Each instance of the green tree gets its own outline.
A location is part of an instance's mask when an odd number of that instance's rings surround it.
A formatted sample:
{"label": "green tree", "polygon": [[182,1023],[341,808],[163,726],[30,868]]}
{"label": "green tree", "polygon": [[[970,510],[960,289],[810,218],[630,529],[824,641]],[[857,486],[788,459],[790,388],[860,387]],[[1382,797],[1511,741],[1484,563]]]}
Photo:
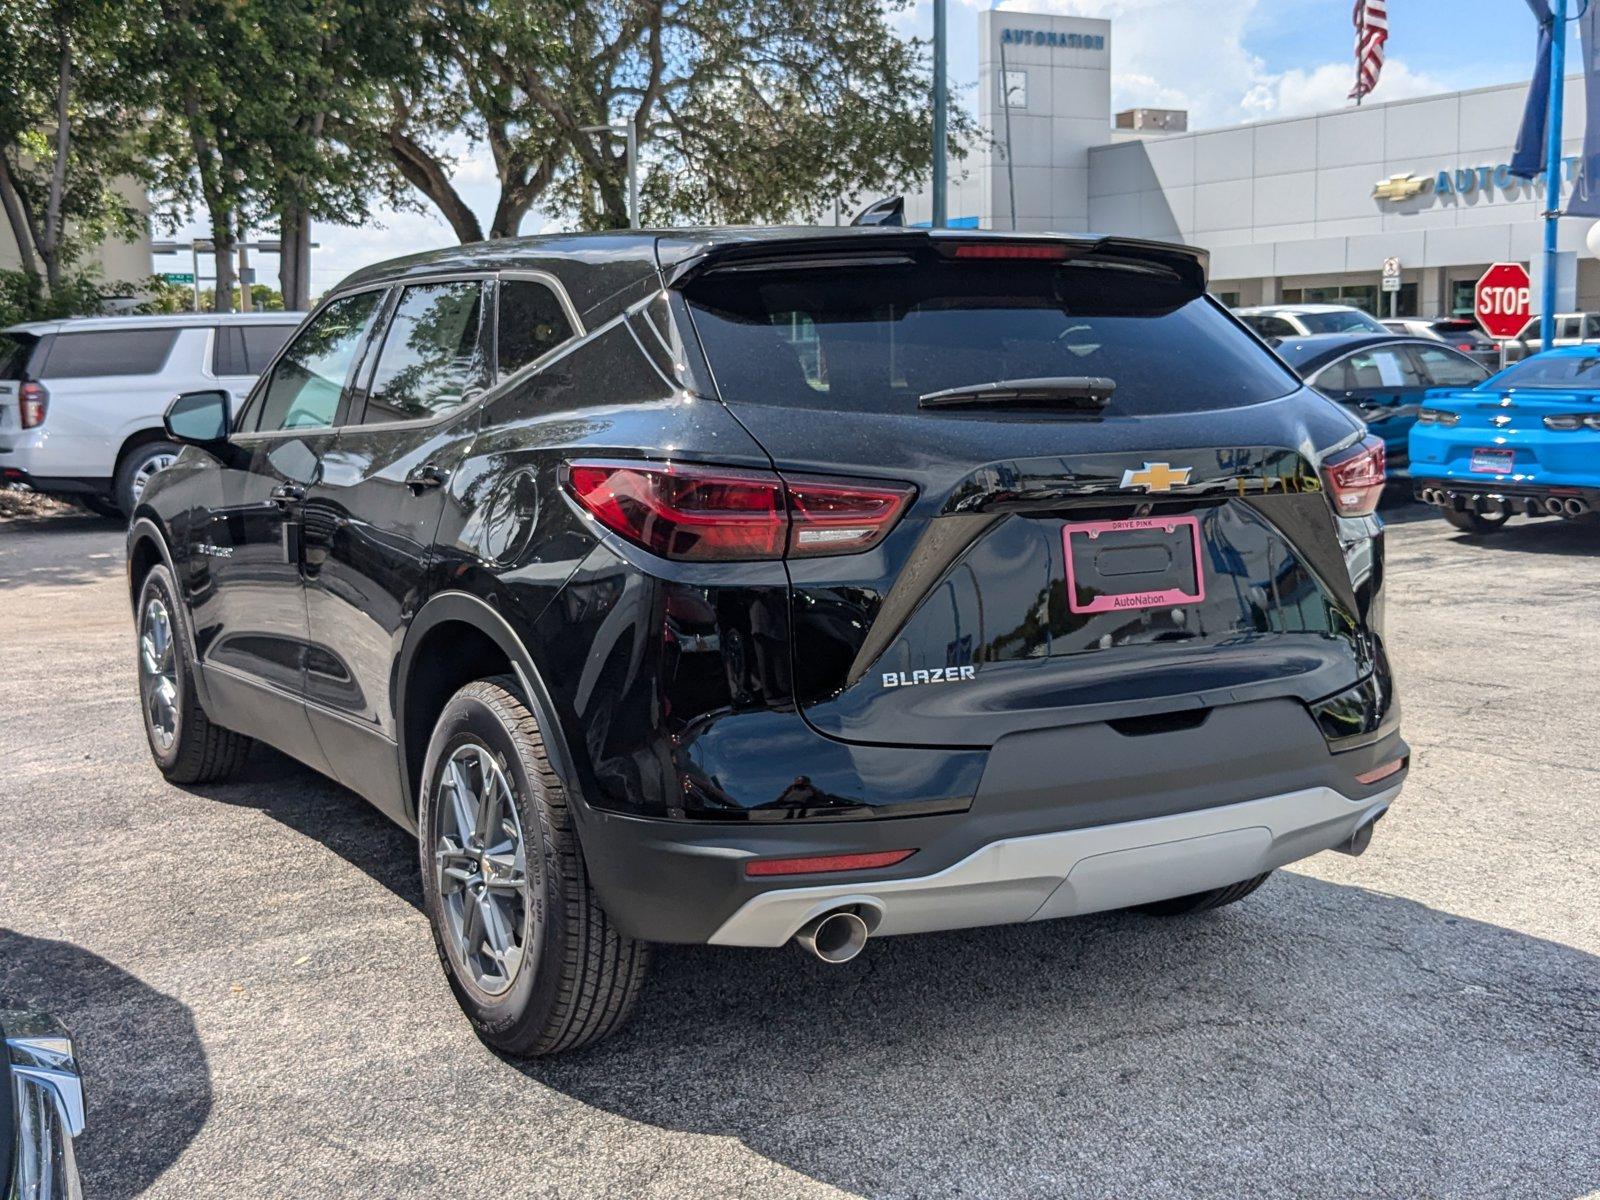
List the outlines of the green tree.
{"label": "green tree", "polygon": [[[512,236],[535,203],[563,213],[584,227],[618,227],[628,223],[624,140],[590,127],[625,122],[632,125],[640,147],[643,214],[648,224],[687,221],[760,222],[817,215],[835,199],[852,206],[867,195],[926,178],[930,161],[931,119],[926,45],[896,37],[887,19],[905,0],[621,0],[418,0],[416,22],[429,67],[421,87],[394,89],[386,136],[400,172],[445,216],[461,241],[477,240],[484,232],[453,180],[452,139],[461,132],[489,148],[500,189],[489,236]],[[971,130],[969,118],[958,112],[950,130],[952,154]]]}
{"label": "green tree", "polygon": [[18,249],[21,271],[40,300],[59,292],[81,294],[83,281],[71,272],[83,249],[110,236],[136,236],[139,215],[116,190],[119,178],[141,173],[132,133],[140,125],[149,82],[133,49],[143,32],[136,5],[102,0],[0,0],[0,203]]}

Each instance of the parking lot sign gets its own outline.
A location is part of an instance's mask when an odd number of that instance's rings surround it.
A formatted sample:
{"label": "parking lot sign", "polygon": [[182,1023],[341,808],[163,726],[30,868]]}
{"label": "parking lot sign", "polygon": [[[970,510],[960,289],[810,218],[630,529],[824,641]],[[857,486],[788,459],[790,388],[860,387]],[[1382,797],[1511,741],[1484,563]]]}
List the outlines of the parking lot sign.
{"label": "parking lot sign", "polygon": [[1386,257],[1383,263],[1382,274],[1382,292],[1389,293],[1398,292],[1401,287],[1401,266],[1399,257]]}

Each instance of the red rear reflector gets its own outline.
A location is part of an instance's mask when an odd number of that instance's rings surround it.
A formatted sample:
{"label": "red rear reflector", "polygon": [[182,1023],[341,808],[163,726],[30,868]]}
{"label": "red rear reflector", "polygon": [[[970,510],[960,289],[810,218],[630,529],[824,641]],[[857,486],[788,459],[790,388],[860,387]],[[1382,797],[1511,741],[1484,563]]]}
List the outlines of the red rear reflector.
{"label": "red rear reflector", "polygon": [[576,501],[610,530],[663,557],[683,561],[741,561],[860,552],[878,543],[891,530],[913,495],[915,489],[802,478],[783,481],[774,473],[663,463],[579,462],[568,464],[563,484]]}
{"label": "red rear reflector", "polygon": [[1334,510],[1341,516],[1366,516],[1376,511],[1386,480],[1386,453],[1383,441],[1375,436],[1370,436],[1336,460],[1323,465],[1323,475]]}
{"label": "red rear reflector", "polygon": [[1384,764],[1370,771],[1355,776],[1357,782],[1366,785],[1376,783],[1397,773],[1406,765],[1407,759],[1401,758]]}
{"label": "red rear reflector", "polygon": [[48,392],[37,382],[27,382],[22,384],[19,390],[19,418],[21,428],[26,429],[37,427],[44,422],[48,405]]}
{"label": "red rear reflector", "polygon": [[751,860],[745,864],[745,873],[747,877],[836,872],[886,867],[899,863],[916,852],[912,849],[839,855]]}
{"label": "red rear reflector", "polygon": [[1030,243],[964,243],[954,246],[954,257],[964,259],[1014,259],[1059,260],[1068,257],[1068,248],[1061,245]]}

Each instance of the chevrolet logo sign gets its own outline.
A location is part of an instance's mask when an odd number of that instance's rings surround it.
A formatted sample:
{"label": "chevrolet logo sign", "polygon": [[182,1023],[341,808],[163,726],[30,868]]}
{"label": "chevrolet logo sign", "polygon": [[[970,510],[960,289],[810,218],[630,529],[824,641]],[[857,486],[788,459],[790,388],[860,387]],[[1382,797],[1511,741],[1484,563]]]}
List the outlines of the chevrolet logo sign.
{"label": "chevrolet logo sign", "polygon": [[1374,198],[1394,202],[1404,201],[1421,193],[1427,185],[1428,181],[1408,173],[1394,175],[1375,184],[1372,193]]}
{"label": "chevrolet logo sign", "polygon": [[1173,486],[1188,483],[1192,469],[1187,467],[1173,469],[1167,462],[1155,463],[1145,462],[1141,470],[1126,469],[1123,474],[1121,484],[1122,488],[1143,487],[1150,492],[1161,492],[1170,491]]}

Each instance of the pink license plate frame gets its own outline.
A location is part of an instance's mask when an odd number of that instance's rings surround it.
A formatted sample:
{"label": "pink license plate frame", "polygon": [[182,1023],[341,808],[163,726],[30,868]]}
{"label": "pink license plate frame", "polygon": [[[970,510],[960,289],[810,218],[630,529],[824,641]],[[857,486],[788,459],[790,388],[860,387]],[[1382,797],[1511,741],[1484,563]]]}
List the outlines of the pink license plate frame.
{"label": "pink license plate frame", "polygon": [[1486,474],[1509,474],[1513,472],[1515,463],[1515,451],[1496,448],[1481,447],[1471,449],[1469,460],[1470,472]]}
{"label": "pink license plate frame", "polygon": [[[1110,611],[1134,611],[1202,602],[1206,596],[1198,519],[1193,516],[1181,515],[1075,523],[1066,523],[1063,528],[1063,541],[1066,569],[1067,598],[1069,610],[1074,613],[1096,613]],[[1194,561],[1195,592],[1191,594],[1179,587],[1099,595],[1087,603],[1079,603],[1073,551],[1073,538],[1079,537],[1095,540],[1107,533],[1123,533],[1156,528],[1169,534],[1184,526],[1189,528]]]}

